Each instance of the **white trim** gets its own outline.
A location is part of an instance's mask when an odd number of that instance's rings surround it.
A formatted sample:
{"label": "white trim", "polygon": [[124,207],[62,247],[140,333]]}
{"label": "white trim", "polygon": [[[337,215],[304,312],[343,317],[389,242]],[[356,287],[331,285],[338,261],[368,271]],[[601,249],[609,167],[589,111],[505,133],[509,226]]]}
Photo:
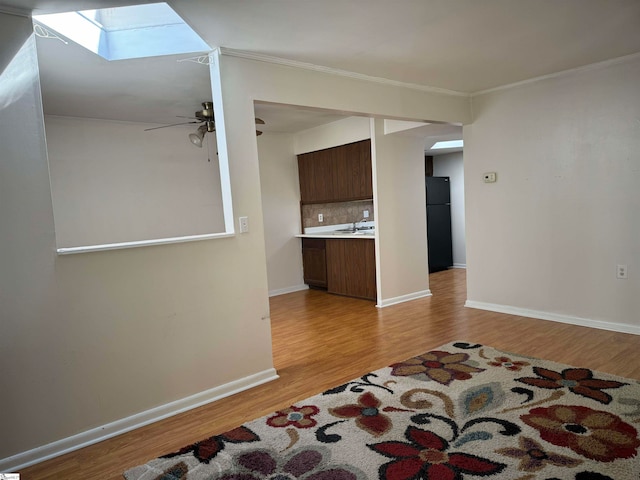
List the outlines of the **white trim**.
{"label": "white trim", "polygon": [[301,284],[299,285],[294,286],[278,289],[272,290],[268,292],[269,297],[272,297],[281,295],[300,291],[307,290],[309,289],[309,286],[305,284]]}
{"label": "white trim", "polygon": [[471,98],[477,96],[513,88],[549,79],[551,79],[594,70],[632,61],[636,59],[640,58],[640,52],[587,65],[540,76],[513,83],[487,89],[469,94]]}
{"label": "white trim", "polygon": [[491,311],[526,317],[575,325],[612,331],[631,334],[640,335],[640,326],[631,325],[579,317],[542,311],[533,310],[505,305],[496,304],[467,300],[465,303],[465,307]]}
{"label": "white trim", "polygon": [[65,255],[83,253],[102,251],[140,247],[189,242],[206,240],[220,238],[226,238],[235,236],[235,233],[228,233],[224,232],[222,233],[197,235],[189,236],[167,238],[139,241],[126,242],[100,245],[96,245],[73,247],[63,247],[57,249],[57,255]]}
{"label": "white trim", "polygon": [[346,77],[393,86],[405,88],[437,94],[464,97],[470,97],[469,93],[462,92],[435,87],[398,81],[339,69],[277,57],[223,47],[218,47],[217,50],[223,55],[231,56],[297,68]]}
{"label": "white trim", "polygon": [[375,307],[381,308],[421,298],[432,296],[430,289],[420,291],[400,296],[387,299],[379,300]]}
{"label": "white trim", "polygon": [[466,264],[462,264],[454,263],[452,267],[449,268],[453,268],[466,269],[467,267],[467,265]]}
{"label": "white trim", "polygon": [[105,440],[172,416],[221,399],[279,378],[275,369],[271,368],[185,398],[168,403],[75,435],[0,460],[0,472],[16,471],[24,468]]}

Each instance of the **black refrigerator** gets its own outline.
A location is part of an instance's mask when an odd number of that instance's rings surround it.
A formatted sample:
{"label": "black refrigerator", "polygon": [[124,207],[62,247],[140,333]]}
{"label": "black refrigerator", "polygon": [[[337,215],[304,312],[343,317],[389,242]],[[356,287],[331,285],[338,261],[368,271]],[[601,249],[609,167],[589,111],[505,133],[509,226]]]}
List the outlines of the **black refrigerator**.
{"label": "black refrigerator", "polygon": [[450,191],[450,181],[449,177],[426,177],[427,219],[428,257],[430,273],[446,269],[453,266],[451,222]]}

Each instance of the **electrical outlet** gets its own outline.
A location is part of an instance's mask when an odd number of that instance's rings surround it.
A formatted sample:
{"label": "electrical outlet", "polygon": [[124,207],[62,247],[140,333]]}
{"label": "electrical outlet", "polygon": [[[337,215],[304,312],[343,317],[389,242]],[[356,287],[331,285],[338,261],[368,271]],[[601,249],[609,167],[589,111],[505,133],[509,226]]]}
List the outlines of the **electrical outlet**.
{"label": "electrical outlet", "polygon": [[363,213],[363,218],[369,218],[369,210],[364,210]]}
{"label": "electrical outlet", "polygon": [[318,222],[321,223],[324,221],[324,218],[322,213],[319,213],[318,216]]}
{"label": "electrical outlet", "polygon": [[249,229],[248,217],[244,216],[246,217],[239,217],[240,234],[241,233],[246,233],[250,230]]}
{"label": "electrical outlet", "polygon": [[483,179],[485,183],[492,183],[496,182],[497,178],[496,172],[488,172],[484,174],[483,175]]}
{"label": "electrical outlet", "polygon": [[627,265],[617,265],[616,270],[616,275],[617,279],[627,279]]}

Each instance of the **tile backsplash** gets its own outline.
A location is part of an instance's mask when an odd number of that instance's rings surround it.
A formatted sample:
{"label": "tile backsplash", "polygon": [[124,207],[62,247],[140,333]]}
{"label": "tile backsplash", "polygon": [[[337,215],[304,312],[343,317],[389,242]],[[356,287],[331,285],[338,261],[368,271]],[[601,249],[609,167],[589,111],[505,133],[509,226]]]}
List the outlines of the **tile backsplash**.
{"label": "tile backsplash", "polygon": [[[364,219],[363,211],[369,210],[369,217],[365,220],[370,221],[374,221],[373,200],[360,200],[362,201],[343,202],[320,204],[312,204],[302,205],[302,212],[303,228],[333,225],[351,223],[355,221],[360,221]],[[323,214],[323,222],[318,222],[318,214]]]}

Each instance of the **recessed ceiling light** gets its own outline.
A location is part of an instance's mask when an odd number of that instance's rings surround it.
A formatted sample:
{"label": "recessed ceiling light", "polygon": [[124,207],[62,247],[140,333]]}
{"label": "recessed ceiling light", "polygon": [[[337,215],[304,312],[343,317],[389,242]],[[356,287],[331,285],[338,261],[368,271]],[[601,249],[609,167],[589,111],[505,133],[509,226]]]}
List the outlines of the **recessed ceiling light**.
{"label": "recessed ceiling light", "polygon": [[151,4],[89,10],[34,16],[34,21],[38,22],[108,60],[116,60],[198,52],[207,52],[212,50],[171,7],[165,3]]}

